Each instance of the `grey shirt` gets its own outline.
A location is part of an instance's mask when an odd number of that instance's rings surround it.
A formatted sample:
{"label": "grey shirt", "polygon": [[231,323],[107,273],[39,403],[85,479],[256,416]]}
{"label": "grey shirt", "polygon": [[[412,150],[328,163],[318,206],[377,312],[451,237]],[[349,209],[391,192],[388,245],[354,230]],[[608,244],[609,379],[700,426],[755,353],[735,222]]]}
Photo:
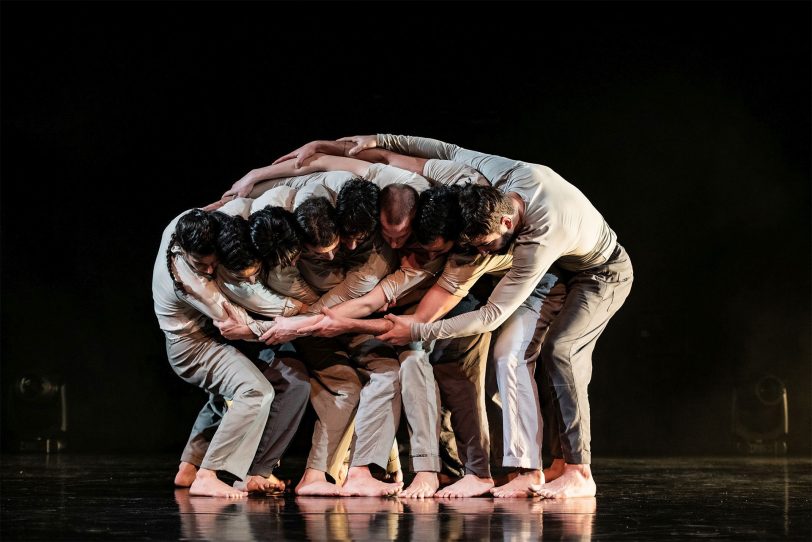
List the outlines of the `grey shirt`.
{"label": "grey shirt", "polygon": [[522,226],[518,232],[513,249],[513,261],[510,268],[495,288],[487,304],[479,309],[453,318],[425,324],[417,323],[412,324],[412,339],[417,340],[429,340],[465,336],[493,330],[500,326],[530,294],[549,267],[558,260],[562,268],[578,271],[599,265],[609,259],[616,243],[616,236],[601,215],[581,192],[548,167],[477,152],[436,140],[416,137],[378,134],[378,146],[406,154],[457,161],[477,169],[496,187],[505,193],[515,193],[523,200],[525,207]]}

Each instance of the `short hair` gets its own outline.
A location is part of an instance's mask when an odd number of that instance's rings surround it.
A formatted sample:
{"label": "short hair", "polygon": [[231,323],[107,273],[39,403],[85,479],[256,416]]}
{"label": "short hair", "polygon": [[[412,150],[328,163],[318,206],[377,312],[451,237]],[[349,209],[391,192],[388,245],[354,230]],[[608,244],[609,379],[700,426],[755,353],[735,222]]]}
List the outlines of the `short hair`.
{"label": "short hair", "polygon": [[250,240],[248,221],[241,216],[232,216],[221,223],[217,246],[218,262],[227,270],[233,272],[239,272],[258,263],[260,259]]}
{"label": "short hair", "polygon": [[315,197],[308,199],[299,206],[294,213],[297,225],[297,231],[304,243],[317,247],[327,247],[334,243],[339,234],[336,211],[326,197]]}
{"label": "short hair", "polygon": [[462,219],[458,197],[459,187],[437,186],[428,189],[421,193],[417,202],[415,216],[413,224],[413,232],[418,242],[424,245],[430,244],[440,237],[447,241],[456,241],[462,228]]}
{"label": "short hair", "polygon": [[294,214],[281,207],[266,206],[262,209],[253,213],[249,218],[249,237],[254,248],[263,263],[265,269],[270,269],[279,265],[290,266],[302,249],[302,243],[297,231],[297,224]]}
{"label": "short hair", "polygon": [[469,184],[460,189],[458,198],[463,226],[459,238],[464,243],[469,243],[478,238],[498,231],[502,215],[509,215],[514,212],[512,200],[504,193],[495,187]]}
{"label": "short hair", "polygon": [[400,224],[413,216],[418,197],[418,193],[412,186],[399,183],[394,183],[388,185],[381,190],[379,198],[381,213],[386,215],[387,221],[394,225]]}
{"label": "short hair", "polygon": [[373,183],[359,178],[355,178],[346,182],[338,193],[336,205],[336,212],[340,234],[352,236],[362,234],[370,234],[377,229],[379,218],[379,187]]}

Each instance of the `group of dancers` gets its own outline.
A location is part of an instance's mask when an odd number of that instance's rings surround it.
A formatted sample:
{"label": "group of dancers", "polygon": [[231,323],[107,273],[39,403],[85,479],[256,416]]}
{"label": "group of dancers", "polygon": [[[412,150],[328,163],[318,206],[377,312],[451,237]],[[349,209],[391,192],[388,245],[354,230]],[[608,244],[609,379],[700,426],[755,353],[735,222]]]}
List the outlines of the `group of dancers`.
{"label": "group of dancers", "polygon": [[[293,438],[309,400],[317,416],[304,474],[294,489],[298,495],[432,497],[592,497],[597,489],[591,471],[589,387],[595,342],[628,295],[634,278],[630,259],[603,217],[580,191],[548,167],[469,150],[433,139],[382,134],[311,142],[263,167],[247,172],[213,205],[180,213],[164,231],[153,274],[154,310],[165,336],[170,365],[180,378],[209,392],[184,449],[175,482],[193,495],[234,498],[285,488],[272,473]],[[446,410],[463,473],[441,489],[441,421]],[[403,414],[408,430],[410,484],[403,489],[396,435]],[[494,374],[500,416],[487,418],[485,374]],[[542,435],[548,438],[553,463],[542,468]],[[492,463],[511,471],[500,486],[494,483]],[[501,438],[501,457],[491,458],[491,438]],[[540,390],[535,377],[537,359],[540,366]]]}

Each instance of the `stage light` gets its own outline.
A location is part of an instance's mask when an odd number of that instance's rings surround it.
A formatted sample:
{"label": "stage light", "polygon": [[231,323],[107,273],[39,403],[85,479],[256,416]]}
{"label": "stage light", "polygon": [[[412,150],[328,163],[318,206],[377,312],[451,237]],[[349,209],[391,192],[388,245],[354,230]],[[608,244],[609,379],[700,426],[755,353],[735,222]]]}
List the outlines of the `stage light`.
{"label": "stage light", "polygon": [[769,454],[782,455],[787,453],[788,421],[788,409],[787,388],[783,381],[772,375],[762,375],[747,381],[734,389],[732,407],[732,431],[735,445],[738,451],[753,454]]}

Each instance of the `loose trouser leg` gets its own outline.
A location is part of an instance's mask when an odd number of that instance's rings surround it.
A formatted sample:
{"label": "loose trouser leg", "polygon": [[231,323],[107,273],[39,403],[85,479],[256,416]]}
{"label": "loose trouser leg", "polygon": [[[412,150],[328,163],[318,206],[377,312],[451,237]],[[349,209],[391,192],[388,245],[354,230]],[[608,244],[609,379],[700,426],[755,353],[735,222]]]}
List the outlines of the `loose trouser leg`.
{"label": "loose trouser leg", "polygon": [[592,372],[592,354],[597,340],[611,318],[624,302],[630,291],[633,280],[633,272],[630,260],[624,250],[619,246],[607,264],[575,274],[567,283],[567,295],[561,312],[552,322],[541,350],[542,359],[551,381],[559,417],[561,444],[565,461],[571,464],[591,463],[591,434],[588,395],[588,387]]}
{"label": "loose trouser leg", "polygon": [[440,341],[437,342],[431,356],[436,380],[439,386],[442,401],[451,411],[451,423],[454,430],[457,451],[467,474],[474,474],[481,477],[490,477],[490,433],[486,410],[484,389],[486,365],[491,333]]}
{"label": "loose trouser leg", "polygon": [[[309,338],[296,340],[296,346],[311,374],[311,402],[317,415],[307,467],[328,473],[335,478],[337,471],[334,467],[341,464],[347,447],[341,443],[347,436],[347,429],[351,424],[357,408],[362,384],[358,372],[351,365],[342,345],[336,339]],[[329,472],[332,467],[335,472]]]}
{"label": "loose trouser leg", "polygon": [[541,448],[543,429],[543,422],[540,415],[540,403],[534,374],[539,348],[539,342],[535,335],[537,323],[548,294],[560,277],[549,273],[544,275],[532,293],[514,312],[499,329],[492,353],[502,407],[504,466],[537,469],[541,469]]}
{"label": "loose trouser leg", "polygon": [[262,372],[274,388],[275,396],[265,428],[249,473],[265,477],[270,475],[293,438],[303,416],[311,391],[310,381],[305,366],[298,360],[288,357],[274,356],[272,360]]}
{"label": "loose trouser leg", "polygon": [[400,355],[400,383],[404,413],[406,417],[410,440],[410,471],[415,472],[439,472],[441,468],[439,448],[440,426],[440,398],[427,350],[431,350],[431,344],[427,344],[425,349],[421,343],[411,343]]}
{"label": "loose trouser leg", "polygon": [[401,393],[397,355],[392,347],[368,335],[353,337],[349,346],[360,373],[364,374],[368,380],[361,390],[355,421],[356,430],[351,453],[351,467],[373,465],[386,469],[401,412]]}
{"label": "loose trouser leg", "polygon": [[203,407],[197,417],[191,431],[190,436],[184,449],[181,456],[181,461],[187,462],[199,467],[207,451],[212,438],[218,428],[226,409],[225,399],[221,396],[214,394],[209,394],[209,399]]}
{"label": "loose trouser leg", "polygon": [[167,351],[170,363],[177,374],[186,381],[202,388],[212,394],[231,399],[233,405],[225,412],[200,465],[201,468],[227,472],[240,479],[244,478],[253,459],[265,426],[274,396],[273,388],[253,362],[232,346],[218,342],[211,338],[193,338],[187,337],[167,341]]}

